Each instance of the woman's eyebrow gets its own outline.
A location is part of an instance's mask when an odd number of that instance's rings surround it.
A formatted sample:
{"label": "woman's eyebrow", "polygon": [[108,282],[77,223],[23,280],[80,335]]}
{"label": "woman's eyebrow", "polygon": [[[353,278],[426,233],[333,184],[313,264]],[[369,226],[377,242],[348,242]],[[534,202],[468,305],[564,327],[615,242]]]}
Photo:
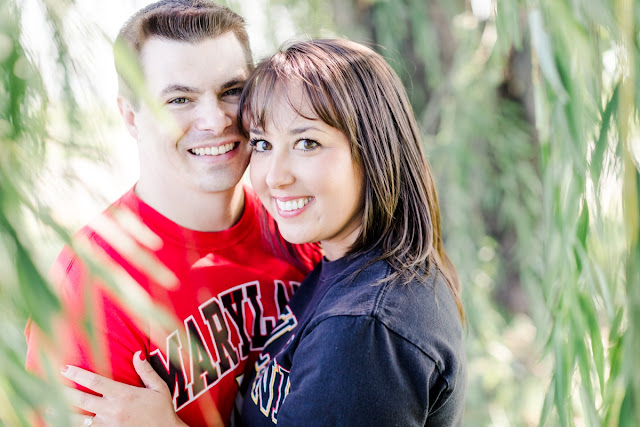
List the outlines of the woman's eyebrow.
{"label": "woman's eyebrow", "polygon": [[306,132],[311,130],[324,133],[328,133],[321,129],[314,126],[303,126],[305,127],[294,128],[289,130],[289,134],[292,135],[298,135]]}
{"label": "woman's eyebrow", "polygon": [[[305,126],[303,127],[295,128],[288,130],[288,134],[291,135],[299,135],[311,130],[320,132],[324,133],[328,133],[323,130],[314,126]],[[258,135],[262,136],[266,133],[260,128],[253,128],[253,127],[249,129],[249,132]]]}

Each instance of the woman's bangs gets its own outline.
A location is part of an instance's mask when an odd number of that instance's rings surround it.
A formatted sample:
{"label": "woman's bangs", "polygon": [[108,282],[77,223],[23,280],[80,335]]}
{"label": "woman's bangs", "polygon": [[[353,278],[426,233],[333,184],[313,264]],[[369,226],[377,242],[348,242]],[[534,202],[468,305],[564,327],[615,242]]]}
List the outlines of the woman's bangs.
{"label": "woman's bangs", "polygon": [[243,114],[245,122],[243,125],[247,128],[252,128],[265,129],[266,124],[276,86],[277,78],[277,74],[275,70],[271,68],[265,67],[256,71],[253,82],[247,97],[249,101],[243,107]]}

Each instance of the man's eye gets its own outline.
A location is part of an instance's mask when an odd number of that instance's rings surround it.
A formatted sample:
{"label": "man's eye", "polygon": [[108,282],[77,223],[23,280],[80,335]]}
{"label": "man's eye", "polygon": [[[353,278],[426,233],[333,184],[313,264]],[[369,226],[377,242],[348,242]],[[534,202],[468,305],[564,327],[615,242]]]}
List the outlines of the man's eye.
{"label": "man's eye", "polygon": [[179,98],[174,98],[169,101],[169,104],[184,104],[188,102],[188,99],[184,97],[177,97]]}
{"label": "man's eye", "polygon": [[237,87],[228,90],[223,93],[224,96],[239,96],[241,93],[243,88],[241,87]]}
{"label": "man's eye", "polygon": [[267,151],[271,149],[271,145],[268,141],[257,139],[250,139],[250,144],[256,152],[262,152]]}
{"label": "man's eye", "polygon": [[298,141],[297,141],[294,147],[294,148],[302,150],[307,151],[313,150],[319,146],[319,143],[313,140],[309,139],[302,139]]}

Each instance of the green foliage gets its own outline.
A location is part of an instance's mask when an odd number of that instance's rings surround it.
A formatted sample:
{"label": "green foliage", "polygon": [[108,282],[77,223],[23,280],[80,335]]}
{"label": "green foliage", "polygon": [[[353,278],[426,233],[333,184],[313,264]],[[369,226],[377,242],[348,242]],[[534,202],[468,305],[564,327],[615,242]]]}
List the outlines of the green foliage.
{"label": "green foliage", "polygon": [[[54,239],[59,243],[68,240],[68,234],[64,227],[52,218],[50,209],[37,191],[46,175],[49,156],[62,150],[64,155],[61,162],[82,155],[97,161],[96,144],[88,146],[77,138],[90,128],[82,119],[88,117],[78,103],[79,93],[72,87],[82,69],[70,54],[62,24],[73,2],[60,0],[35,3],[36,11],[44,16],[45,31],[51,31],[52,62],[47,71],[60,77],[55,83],[55,98],[51,97],[51,88],[47,86],[41,57],[29,49],[23,23],[26,4],[10,0],[0,0],[0,63],[2,79],[0,103],[0,135],[2,143],[0,154],[0,275],[2,282],[0,289],[0,323],[4,326],[0,340],[0,425],[30,425],[30,409],[37,407],[63,407],[62,393],[42,380],[26,372],[24,368],[26,349],[24,330],[28,318],[46,332],[50,331],[52,317],[61,311],[60,303],[46,278],[48,266],[47,240]],[[49,367],[48,378],[58,376],[56,367]],[[57,425],[68,425],[67,420],[60,419]]]}
{"label": "green foliage", "polygon": [[[437,179],[447,250],[459,271],[469,323],[467,340],[469,371],[465,425],[633,425],[640,417],[640,379],[635,362],[640,351],[640,322],[640,176],[638,166],[640,129],[636,105],[640,105],[640,71],[639,5],[631,0],[547,0],[494,2],[495,12],[486,22],[477,19],[463,0],[350,0],[270,0],[263,34],[274,46],[290,37],[343,35],[378,48],[404,80],[424,133],[425,148]],[[33,192],[52,147],[98,160],[98,146],[84,142],[86,113],[72,82],[82,77],[70,55],[62,22],[71,15],[72,1],[40,0],[51,33],[60,92],[54,109],[35,58],[24,47],[20,1],[0,0],[0,58],[3,95],[0,102],[0,255],[2,323],[9,325],[0,338],[0,424],[27,425],[27,409],[40,404],[60,405],[59,398],[23,370],[25,351],[22,329],[29,313],[43,329],[60,307],[43,274],[42,251],[37,237],[24,231],[36,226],[63,241],[69,237]],[[295,34],[282,35],[278,17],[290,16]],[[62,132],[46,124],[53,115],[64,124]],[[230,0],[222,2],[241,12],[241,1]]]}
{"label": "green foliage", "polygon": [[[630,0],[620,2],[552,0],[495,2],[495,13],[486,22],[477,21],[464,2],[371,0],[340,3],[314,0],[315,7],[334,6],[332,31],[373,45],[385,55],[404,80],[425,133],[425,146],[438,181],[447,247],[464,283],[464,300],[469,320],[468,355],[470,368],[466,425],[484,425],[506,421],[517,424],[566,425],[625,425],[636,419],[639,375],[634,372],[633,354],[639,354],[638,336],[629,325],[640,325],[638,285],[637,112],[639,87],[638,6]],[[303,29],[326,32],[326,17],[315,27],[296,1],[288,1],[290,12]]]}
{"label": "green foliage", "polygon": [[[621,25],[615,17],[623,18],[616,6],[598,2],[592,3],[547,1],[531,7],[528,12],[534,50],[541,74],[536,83],[537,126],[542,148],[541,166],[544,179],[544,194],[551,196],[544,205],[545,274],[542,283],[545,295],[544,302],[553,320],[547,347],[555,357],[552,381],[556,394],[547,396],[548,402],[552,399],[562,425],[572,425],[576,417],[582,417],[588,425],[613,424],[637,418],[629,410],[636,405],[621,405],[621,400],[635,399],[632,385],[639,377],[630,370],[634,359],[624,349],[623,334],[630,331],[631,317],[640,302],[629,290],[635,281],[629,266],[637,246],[624,231],[621,216],[606,209],[602,203],[612,196],[621,198],[617,184],[622,177],[619,145],[625,146],[634,138],[636,113],[629,100],[624,100],[619,93],[634,93],[628,86],[636,70],[625,68],[624,61],[634,62],[640,52],[626,40],[625,31],[636,35],[638,27]],[[615,52],[616,63],[611,76],[603,68],[603,59]],[[630,160],[624,167],[624,173],[638,173]],[[607,341],[603,340],[602,331],[611,330]],[[614,260],[628,258],[627,267]],[[579,394],[581,404],[577,405],[574,394]],[[631,210],[637,218],[637,202]],[[603,258],[601,253],[616,254]],[[629,322],[620,321],[629,315]],[[632,333],[627,339],[634,340]]]}
{"label": "green foliage", "polygon": [[15,325],[25,322],[27,314],[33,310],[35,320],[46,326],[51,315],[60,308],[35,261],[36,249],[21,231],[25,228],[25,201],[30,199],[29,189],[33,187],[36,169],[42,165],[43,137],[43,120],[48,102],[43,93],[42,82],[33,64],[20,43],[20,11],[15,3],[4,0],[0,4],[1,9],[7,11],[0,18],[0,38],[3,42],[0,56],[2,71],[2,102],[0,110],[0,128],[3,149],[0,155],[0,251],[2,261],[1,268],[3,280],[0,295],[3,306],[0,316],[5,327],[0,342],[0,352],[2,359],[0,366],[0,382],[2,386],[0,396],[0,421],[8,425],[26,425],[25,410],[34,403],[31,399],[38,387],[24,372],[24,339],[20,336],[22,331]]}

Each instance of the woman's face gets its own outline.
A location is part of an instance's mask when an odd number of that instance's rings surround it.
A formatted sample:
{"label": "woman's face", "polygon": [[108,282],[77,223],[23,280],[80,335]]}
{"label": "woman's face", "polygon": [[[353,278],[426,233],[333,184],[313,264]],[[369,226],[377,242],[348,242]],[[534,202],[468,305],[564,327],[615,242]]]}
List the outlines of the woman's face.
{"label": "woman's face", "polygon": [[[363,198],[363,175],[352,159],[349,141],[343,133],[320,120],[309,106],[301,88],[293,86],[278,90],[269,110],[265,130],[251,127],[250,136],[253,149],[250,164],[250,175],[252,184],[262,203],[277,222],[282,236],[291,243],[321,242],[327,259],[332,260],[342,257],[355,241],[362,224]],[[294,100],[296,110],[290,106],[289,99]]]}

